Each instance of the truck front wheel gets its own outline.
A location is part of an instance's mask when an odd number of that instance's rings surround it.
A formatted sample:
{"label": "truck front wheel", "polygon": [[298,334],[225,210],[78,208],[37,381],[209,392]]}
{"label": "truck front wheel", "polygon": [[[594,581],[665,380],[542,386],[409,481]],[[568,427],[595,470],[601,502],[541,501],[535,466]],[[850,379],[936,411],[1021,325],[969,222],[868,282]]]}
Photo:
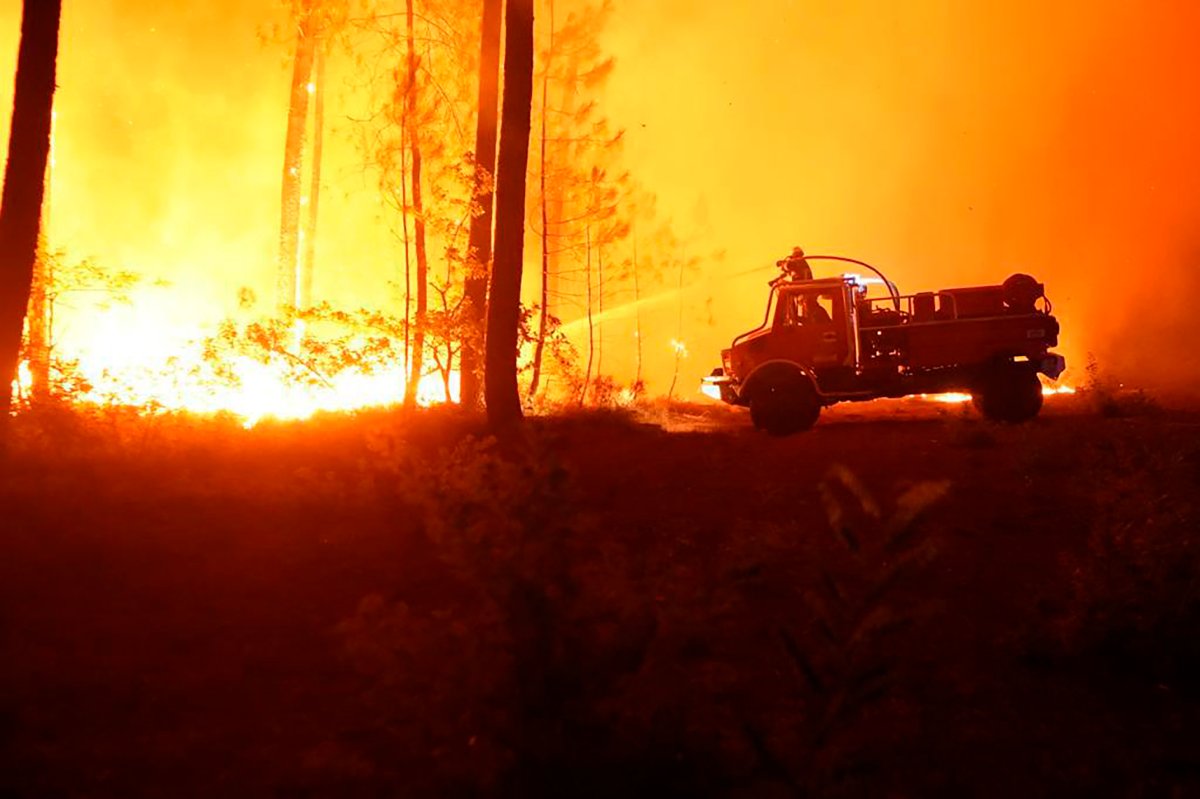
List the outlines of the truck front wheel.
{"label": "truck front wheel", "polygon": [[978,387],[973,393],[973,403],[982,415],[989,420],[1010,423],[1018,423],[1030,420],[1038,415],[1043,403],[1041,384],[1034,369],[1014,364],[1007,364],[990,370],[982,377]]}
{"label": "truck front wheel", "polygon": [[784,436],[810,429],[818,419],[821,408],[821,402],[811,381],[799,373],[777,375],[757,386],[751,396],[750,403],[751,418],[755,427],[775,436]]}

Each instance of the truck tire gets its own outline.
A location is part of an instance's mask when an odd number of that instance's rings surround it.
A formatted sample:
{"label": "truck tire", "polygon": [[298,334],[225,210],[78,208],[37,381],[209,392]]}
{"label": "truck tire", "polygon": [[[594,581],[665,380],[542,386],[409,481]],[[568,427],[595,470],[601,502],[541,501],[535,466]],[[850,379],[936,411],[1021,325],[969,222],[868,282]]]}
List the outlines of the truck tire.
{"label": "truck tire", "polygon": [[973,403],[978,411],[989,420],[1010,423],[1021,423],[1036,417],[1042,408],[1043,400],[1041,384],[1034,369],[1014,364],[1006,364],[991,369],[983,375],[977,390],[973,392]]}
{"label": "truck tire", "polygon": [[756,386],[750,398],[750,413],[754,426],[774,436],[784,436],[810,429],[818,419],[821,408],[820,399],[811,381],[796,370],[773,375]]}

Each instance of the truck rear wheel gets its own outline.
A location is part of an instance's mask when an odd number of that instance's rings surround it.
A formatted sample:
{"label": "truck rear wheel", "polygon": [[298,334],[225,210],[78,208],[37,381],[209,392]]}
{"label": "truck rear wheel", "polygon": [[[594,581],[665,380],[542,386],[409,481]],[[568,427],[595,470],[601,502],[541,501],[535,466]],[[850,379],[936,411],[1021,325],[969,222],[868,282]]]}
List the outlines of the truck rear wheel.
{"label": "truck rear wheel", "polygon": [[775,376],[755,388],[750,401],[751,419],[756,428],[762,429],[773,436],[784,436],[810,429],[818,419],[821,408],[821,402],[811,381],[799,373],[783,373]]}
{"label": "truck rear wheel", "polygon": [[988,371],[981,380],[977,390],[973,392],[973,403],[982,415],[989,420],[1010,423],[1020,423],[1036,417],[1041,410],[1043,399],[1041,384],[1034,370],[1020,365],[1007,364]]}

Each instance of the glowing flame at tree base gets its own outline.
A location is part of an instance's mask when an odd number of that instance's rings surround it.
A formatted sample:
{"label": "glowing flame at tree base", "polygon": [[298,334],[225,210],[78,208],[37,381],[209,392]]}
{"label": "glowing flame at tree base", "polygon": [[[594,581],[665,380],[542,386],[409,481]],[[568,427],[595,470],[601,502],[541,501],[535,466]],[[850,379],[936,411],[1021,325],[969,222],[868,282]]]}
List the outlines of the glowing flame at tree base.
{"label": "glowing flame at tree base", "polygon": [[[134,408],[146,413],[187,412],[202,414],[230,413],[250,427],[265,418],[299,421],[322,411],[340,412],[405,403],[407,337],[404,321],[365,309],[345,313],[325,305],[247,321],[191,326],[174,325],[160,317],[138,313],[121,318],[106,312],[91,318],[73,317],[73,330],[87,332],[54,346],[49,380],[51,390],[40,392],[79,405]],[[422,376],[417,385],[415,405],[426,406],[459,401],[459,372],[437,370]],[[18,407],[38,398],[35,370],[23,361],[13,388]],[[437,364],[437,358],[427,353],[425,364]]]}
{"label": "glowing flame at tree base", "polygon": [[[287,377],[283,363],[266,363],[247,357],[236,357],[223,364],[220,378],[198,359],[189,364],[175,359],[156,369],[140,366],[114,367],[91,367],[81,363],[78,376],[88,389],[69,395],[70,402],[83,405],[136,407],[149,413],[179,411],[203,414],[231,413],[249,428],[265,418],[284,420],[306,419],[321,411],[342,412],[371,407],[395,406],[404,402],[405,369],[402,363],[390,369],[367,372],[347,370],[333,376],[302,382]],[[453,370],[449,376],[449,397],[446,379],[440,374],[426,375],[419,381],[416,403],[424,407],[459,400],[459,373]],[[28,363],[23,361],[13,388],[15,396],[30,397],[34,384]]]}

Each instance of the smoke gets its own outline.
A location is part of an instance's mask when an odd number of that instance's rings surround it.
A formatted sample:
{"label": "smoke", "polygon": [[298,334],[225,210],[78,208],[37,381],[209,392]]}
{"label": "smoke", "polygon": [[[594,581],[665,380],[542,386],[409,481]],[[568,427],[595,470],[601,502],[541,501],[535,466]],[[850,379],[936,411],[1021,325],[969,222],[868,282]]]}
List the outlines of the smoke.
{"label": "smoke", "polygon": [[[679,335],[691,353],[679,383],[690,385],[713,365],[733,335],[760,321],[773,262],[797,243],[809,251],[851,255],[878,265],[906,291],[998,281],[1023,270],[1044,281],[1063,324],[1063,349],[1078,374],[1089,352],[1134,383],[1197,383],[1200,364],[1188,348],[1200,272],[1200,105],[1197,101],[1199,7],[1162,2],[1147,4],[1004,2],[764,0],[749,4],[660,1],[619,4],[603,40],[618,62],[602,102],[613,125],[624,129],[627,165],[681,231],[681,260],[700,258],[700,270],[686,273],[683,292],[643,304],[647,365],[665,386],[675,357],[669,341]],[[288,74],[285,46],[262,41],[259,33],[285,23],[284,5],[274,0],[171,4],[150,0],[89,0],[64,7],[51,216],[51,246],[172,282],[138,307],[143,322],[214,319],[234,309],[240,285],[269,296],[273,279]],[[387,296],[397,248],[352,138],[354,104],[341,103],[328,150],[316,294],[354,305]],[[13,74],[20,14],[19,0],[0,0],[0,76]],[[606,345],[605,367],[632,371],[629,342]],[[350,57],[330,59],[344,96],[356,67]],[[10,107],[12,82],[0,78],[0,107]]]}
{"label": "smoke", "polygon": [[[280,182],[290,69],[286,40],[286,6],[276,0],[164,3],[153,0],[90,0],[64,4],[59,58],[54,155],[48,222],[49,247],[66,251],[68,261],[92,258],[109,268],[133,270],[147,278],[132,306],[95,314],[85,299],[63,316],[65,343],[84,347],[98,324],[115,345],[144,351],[150,330],[159,341],[196,334],[199,325],[213,323],[238,308],[238,288],[248,286],[260,297],[263,311],[271,307],[280,213]],[[324,167],[330,189],[321,199],[325,217],[319,242],[325,268],[316,278],[322,296],[349,304],[359,303],[368,284],[385,297],[394,250],[387,227],[378,223],[378,194],[364,174],[363,158],[351,141],[352,126],[343,117],[336,120]],[[20,1],[0,1],[0,75],[12,75],[20,24]],[[0,107],[11,108],[11,80],[1,80]],[[352,64],[330,77],[341,92]],[[7,125],[0,146],[7,146]]]}
{"label": "smoke", "polygon": [[1195,99],[1200,58],[1192,40],[1200,10],[1175,4],[995,3],[760,2],[749,6],[681,2],[622,9],[610,38],[619,63],[606,103],[627,133],[633,171],[660,191],[660,205],[680,209],[702,201],[708,208],[709,236],[729,250],[726,262],[708,271],[716,325],[698,328],[710,351],[760,318],[766,272],[736,275],[776,259],[796,243],[810,251],[851,254],[881,266],[904,289],[912,291],[966,283],[998,283],[1013,271],[1028,271],[1044,281],[1064,326],[1062,349],[1078,369],[1090,352],[1132,380],[1155,384],[1196,381],[1200,368],[1178,335],[1192,324],[1189,298],[1200,285],[1196,260],[1200,211],[1200,106]]}

